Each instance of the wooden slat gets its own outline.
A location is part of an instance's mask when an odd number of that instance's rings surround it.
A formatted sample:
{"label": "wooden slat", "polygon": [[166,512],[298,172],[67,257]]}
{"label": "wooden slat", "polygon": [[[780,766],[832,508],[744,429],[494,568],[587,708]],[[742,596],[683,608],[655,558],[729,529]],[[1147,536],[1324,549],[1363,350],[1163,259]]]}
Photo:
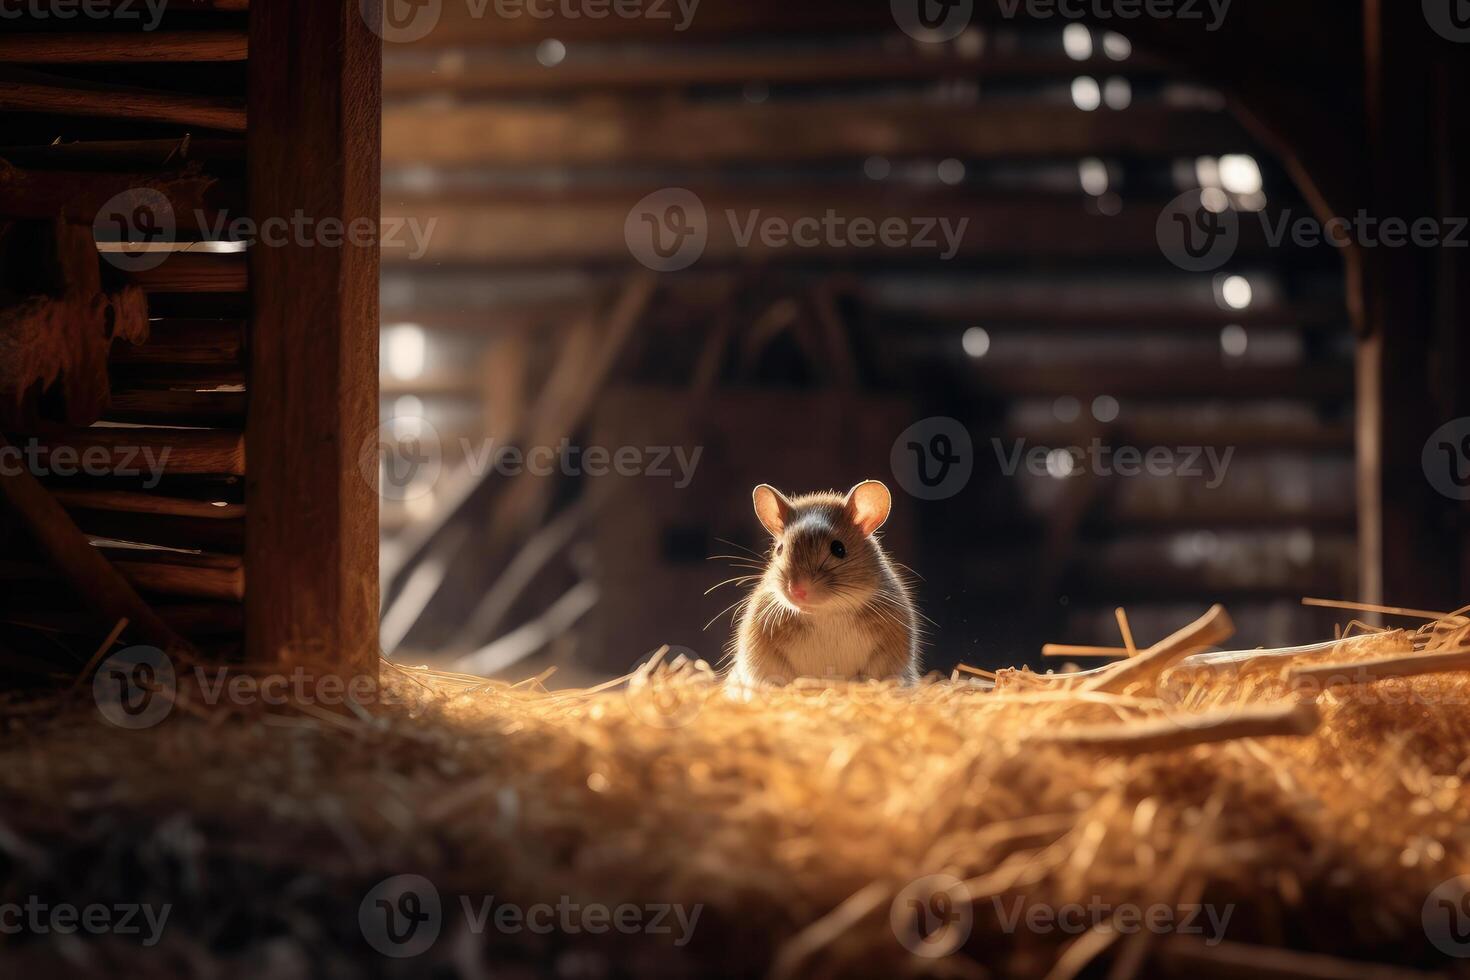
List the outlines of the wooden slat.
{"label": "wooden slat", "polygon": [[242,391],[204,391],[139,388],[112,392],[111,403],[103,415],[106,421],[148,425],[167,425],[212,428],[241,426],[246,416],[247,394]]}
{"label": "wooden slat", "polygon": [[195,251],[174,253],[156,268],[128,273],[129,280],[151,293],[240,293],[248,290],[248,268],[245,253],[208,253]]}
{"label": "wooden slat", "polygon": [[967,58],[942,48],[925,57],[916,46],[833,47],[829,45],[735,50],[675,43],[638,51],[634,58],[616,49],[593,50],[573,44],[563,61],[548,69],[523,49],[505,55],[493,49],[472,49],[428,55],[420,51],[390,52],[385,60],[384,89],[389,97],[452,91],[457,93],[540,94],[589,88],[610,90],[669,87],[737,85],[753,82],[800,85],[873,81],[905,81],[1015,77],[1071,77],[1087,73],[1132,74],[1158,67],[1138,55],[1123,63],[1100,57],[1077,61],[1066,56],[1059,46],[1051,53],[996,53]]}
{"label": "wooden slat", "polygon": [[[362,453],[377,451],[378,401],[379,262],[377,248],[321,248],[298,244],[250,250],[253,312],[250,341],[252,405],[245,434],[251,457],[246,559],[253,583],[246,599],[246,655],[252,662],[333,662],[342,673],[374,675],[378,664],[378,497],[363,474]],[[297,0],[253,0],[250,13],[249,105],[252,118],[267,121],[249,130],[249,198],[255,215],[306,214],[350,223],[380,215],[381,39],[368,28],[357,3],[302,3]]]}
{"label": "wooden slat", "polygon": [[184,517],[200,520],[235,521],[243,519],[246,513],[244,504],[224,503],[206,500],[127,491],[95,490],[53,488],[52,494],[64,507],[122,514],[156,515]]}
{"label": "wooden slat", "polygon": [[244,519],[224,520],[171,515],[126,513],[67,508],[73,519],[84,532],[95,537],[163,547],[193,550],[202,549],[217,553],[240,555],[243,551]]}
{"label": "wooden slat", "polygon": [[24,112],[200,126],[227,132],[243,132],[245,128],[245,109],[238,98],[102,86],[46,77],[32,78],[28,74],[23,78],[0,78],[0,111]]}
{"label": "wooden slat", "polygon": [[113,366],[140,367],[159,365],[202,367],[241,364],[245,347],[245,323],[238,319],[159,319],[151,322],[149,336],[144,345],[114,344],[109,361]]}
{"label": "wooden slat", "polygon": [[248,48],[246,32],[235,30],[198,31],[155,31],[65,34],[37,33],[0,36],[0,61],[15,64],[57,64],[199,62],[237,62],[246,60]]}
{"label": "wooden slat", "polygon": [[[51,431],[35,439],[43,462],[54,448],[68,447],[80,455],[97,448],[109,454],[101,468],[113,473],[121,469],[141,469],[146,474],[151,465],[157,465],[165,475],[220,475],[243,476],[245,472],[245,450],[243,436],[239,431],[118,427],[93,427],[81,429],[63,429]],[[29,441],[18,443],[23,449],[30,446]]]}
{"label": "wooden slat", "polygon": [[653,164],[703,165],[884,156],[899,158],[949,156],[976,158],[1108,155],[1190,156],[1249,150],[1251,142],[1228,114],[1139,105],[1124,111],[1084,112],[1068,106],[996,105],[965,107],[928,103],[876,102],[824,102],[746,104],[648,104],[590,101],[571,105],[480,104],[463,106],[403,105],[389,108],[383,116],[384,162],[390,165],[478,164],[499,166]]}
{"label": "wooden slat", "polygon": [[245,577],[243,562],[239,557],[213,554],[191,554],[110,547],[102,547],[101,551],[134,587],[146,594],[238,601],[244,599]]}
{"label": "wooden slat", "polygon": [[1214,365],[1174,363],[1166,371],[1149,367],[1019,366],[975,367],[975,385],[984,392],[1010,396],[1085,397],[1100,395],[1155,400],[1197,396],[1240,399],[1259,397],[1349,399],[1353,393],[1352,372],[1323,366],[1274,368],[1256,367],[1227,370]]}

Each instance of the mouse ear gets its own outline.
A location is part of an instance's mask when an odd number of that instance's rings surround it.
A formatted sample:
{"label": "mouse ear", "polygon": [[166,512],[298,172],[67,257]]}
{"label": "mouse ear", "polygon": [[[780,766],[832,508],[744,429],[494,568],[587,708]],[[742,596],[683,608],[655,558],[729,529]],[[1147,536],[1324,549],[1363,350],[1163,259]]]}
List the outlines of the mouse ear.
{"label": "mouse ear", "polygon": [[870,480],[859,484],[851,489],[844,502],[844,507],[849,518],[865,537],[870,536],[884,525],[890,514],[892,501],[890,492],[882,482]]}
{"label": "mouse ear", "polygon": [[753,491],[753,501],[756,514],[762,525],[774,536],[780,536],[793,510],[791,502],[775,488],[768,485],[760,485]]}

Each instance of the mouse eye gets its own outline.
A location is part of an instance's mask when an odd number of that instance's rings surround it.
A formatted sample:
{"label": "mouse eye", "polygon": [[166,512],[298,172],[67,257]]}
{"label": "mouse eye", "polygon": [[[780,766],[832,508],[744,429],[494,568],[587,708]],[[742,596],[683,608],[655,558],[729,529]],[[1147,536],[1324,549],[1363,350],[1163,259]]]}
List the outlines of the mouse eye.
{"label": "mouse eye", "polygon": [[830,550],[832,555],[839,559],[845,558],[847,553],[845,546],[842,542],[834,540],[831,544]]}

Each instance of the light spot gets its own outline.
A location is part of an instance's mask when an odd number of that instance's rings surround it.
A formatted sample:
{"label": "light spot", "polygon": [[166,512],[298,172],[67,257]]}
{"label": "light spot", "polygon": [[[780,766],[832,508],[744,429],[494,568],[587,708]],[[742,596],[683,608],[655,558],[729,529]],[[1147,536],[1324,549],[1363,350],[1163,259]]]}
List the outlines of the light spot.
{"label": "light spot", "polygon": [[546,39],[539,44],[536,50],[537,61],[544,67],[554,67],[564,61],[567,51],[565,44],[558,39]]}
{"label": "light spot", "polygon": [[1092,57],[1094,48],[1091,31],[1085,25],[1074,23],[1068,25],[1063,32],[1063,46],[1068,56],[1077,61],[1084,61]]}
{"label": "light spot", "polygon": [[1236,358],[1244,356],[1248,349],[1249,339],[1247,332],[1242,326],[1235,324],[1224,326],[1220,335],[1221,349],[1226,356]]}
{"label": "light spot", "polygon": [[1074,104],[1080,110],[1089,112],[1097,110],[1101,106],[1102,96],[1097,80],[1088,76],[1079,76],[1073,80],[1071,87],[1071,93]]}
{"label": "light spot", "polygon": [[427,344],[425,333],[420,325],[410,323],[392,325],[386,332],[386,361],[389,374],[395,379],[407,381],[416,379],[422,375],[426,366]]}
{"label": "light spot", "polygon": [[991,338],[987,331],[980,327],[971,327],[966,330],[962,337],[962,346],[966,354],[975,359],[983,358],[989,352],[991,345]]}
{"label": "light spot", "polygon": [[1114,397],[1107,395],[1102,395],[1095,398],[1092,403],[1091,409],[1093,417],[1099,422],[1108,423],[1115,421],[1120,413],[1120,404]]}

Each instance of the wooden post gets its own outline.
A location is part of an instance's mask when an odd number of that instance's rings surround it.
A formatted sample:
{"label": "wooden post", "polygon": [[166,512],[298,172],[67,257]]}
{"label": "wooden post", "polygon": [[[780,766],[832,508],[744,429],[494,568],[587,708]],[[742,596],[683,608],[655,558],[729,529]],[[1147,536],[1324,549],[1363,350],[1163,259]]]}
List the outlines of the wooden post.
{"label": "wooden post", "polygon": [[[366,25],[356,0],[252,0],[249,7],[248,186],[250,214],[256,221],[310,219],[304,234],[291,232],[285,245],[257,242],[249,251],[253,313],[247,422],[246,651],[251,661],[329,665],[343,675],[375,674],[378,661],[378,497],[359,467],[359,454],[377,429],[378,252],[376,240],[380,187],[381,41]],[[313,237],[328,218],[346,224],[372,221],[374,243],[367,247]]]}
{"label": "wooden post", "polygon": [[[1366,334],[1358,348],[1359,501],[1361,546],[1360,597],[1371,602],[1411,602],[1426,606],[1460,606],[1459,560],[1453,543],[1455,503],[1435,491],[1423,469],[1422,450],[1432,431],[1454,417],[1452,406],[1436,399],[1431,384],[1434,360],[1442,351],[1435,335],[1437,250],[1408,245],[1364,250],[1363,289]],[[1366,94],[1371,187],[1367,211],[1378,220],[1447,217],[1436,191],[1434,113],[1440,110],[1431,88],[1436,42],[1419,6],[1381,0],[1365,0]]]}

